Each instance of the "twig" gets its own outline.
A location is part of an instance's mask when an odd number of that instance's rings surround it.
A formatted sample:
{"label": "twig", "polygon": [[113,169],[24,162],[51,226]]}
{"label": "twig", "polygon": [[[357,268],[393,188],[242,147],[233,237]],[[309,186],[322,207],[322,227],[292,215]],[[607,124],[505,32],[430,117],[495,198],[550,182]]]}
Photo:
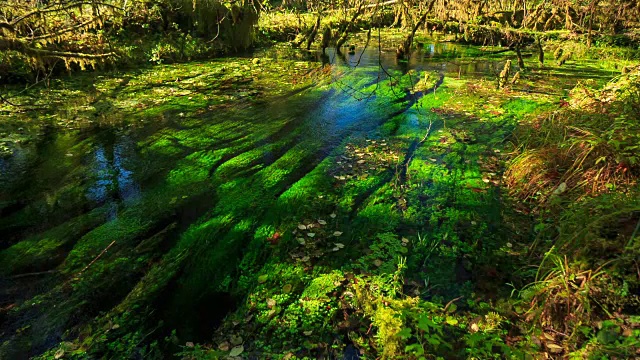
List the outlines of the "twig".
{"label": "twig", "polygon": [[369,326],[369,327],[366,333],[367,335],[370,334],[373,324],[372,322]]}
{"label": "twig", "polygon": [[557,334],[565,337],[569,337],[570,336],[566,334],[558,331],[550,327],[549,327],[545,329],[552,332],[553,332]]}
{"label": "twig", "polygon": [[465,296],[460,296],[460,297],[453,299],[447,303],[443,309],[443,312],[446,312],[451,304],[455,303],[454,302],[459,300],[463,298]]}
{"label": "twig", "polygon": [[22,105],[18,105],[12,102],[7,99],[0,93],[0,102],[4,102],[12,106],[16,107],[20,107]]}
{"label": "twig", "polygon": [[25,277],[36,276],[45,275],[55,273],[59,271],[55,269],[52,270],[44,271],[40,272],[36,272],[20,274],[10,277],[10,279],[17,279]]}
{"label": "twig", "polygon": [[76,277],[80,275],[84,272],[98,260],[114,245],[116,241],[114,240],[97,256],[84,268],[79,272],[74,276]]}

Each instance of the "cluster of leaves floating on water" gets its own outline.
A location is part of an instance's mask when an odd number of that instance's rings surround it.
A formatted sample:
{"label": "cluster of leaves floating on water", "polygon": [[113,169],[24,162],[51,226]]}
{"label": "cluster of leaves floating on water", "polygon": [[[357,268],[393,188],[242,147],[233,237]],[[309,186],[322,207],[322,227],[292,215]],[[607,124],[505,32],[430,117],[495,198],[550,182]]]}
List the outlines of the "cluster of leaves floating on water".
{"label": "cluster of leaves floating on water", "polygon": [[291,258],[302,263],[310,264],[313,260],[321,257],[328,253],[334,252],[344,248],[343,239],[343,231],[337,230],[332,223],[332,219],[335,219],[337,215],[332,212],[328,217],[329,220],[319,219],[315,221],[308,221],[297,225],[297,228],[293,231],[296,241],[299,245],[299,250],[290,252]]}
{"label": "cluster of leaves floating on water", "polygon": [[349,180],[362,180],[372,175],[375,175],[388,170],[394,166],[399,160],[399,156],[398,149],[394,150],[390,144],[385,140],[379,140],[367,139],[365,144],[347,144],[343,154],[337,156],[335,161],[336,165],[331,169],[330,173],[339,183]]}

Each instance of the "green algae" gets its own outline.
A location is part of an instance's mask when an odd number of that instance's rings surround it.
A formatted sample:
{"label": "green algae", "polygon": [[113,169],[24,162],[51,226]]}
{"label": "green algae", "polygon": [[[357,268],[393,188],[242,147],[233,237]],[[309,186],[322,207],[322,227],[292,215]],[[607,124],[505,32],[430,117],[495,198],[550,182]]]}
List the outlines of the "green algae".
{"label": "green algae", "polygon": [[[548,106],[556,97],[523,93],[516,96],[495,90],[493,79],[458,79],[447,75],[437,91],[413,100],[406,93],[423,75],[391,71],[392,79],[372,84],[365,67],[340,74],[338,80],[283,99],[267,98],[273,104],[265,109],[257,94],[284,95],[285,71],[310,68],[298,62],[278,64],[266,80],[253,80],[255,64],[242,60],[159,67],[135,75],[124,85],[106,78],[97,91],[116,93],[109,108],[94,103],[92,111],[122,111],[116,120],[134,123],[167,122],[171,125],[136,141],[144,160],[137,175],[147,186],[142,196],[119,208],[116,218],[87,223],[85,230],[76,229],[76,223],[85,224],[81,216],[1,252],[0,257],[25,256],[20,263],[41,263],[45,255],[73,242],[73,247],[57,269],[66,277],[46,294],[36,296],[12,311],[16,317],[29,311],[38,313],[43,325],[15,334],[0,352],[27,337],[44,347],[46,333],[75,328],[62,337],[70,342],[58,345],[80,357],[131,354],[158,356],[158,348],[140,347],[148,330],[162,332],[161,338],[175,328],[181,344],[199,335],[193,325],[198,319],[195,303],[210,296],[231,293],[239,307],[205,320],[212,334],[226,314],[214,335],[213,355],[226,355],[217,347],[235,333],[243,337],[246,350],[275,357],[297,354],[302,356],[341,355],[348,337],[372,355],[402,348],[395,342],[434,354],[446,354],[453,345],[421,344],[422,338],[400,335],[405,327],[442,337],[442,327],[471,341],[470,334],[460,323],[486,311],[474,304],[469,313],[443,312],[446,301],[461,296],[471,299],[489,283],[471,275],[475,273],[510,273],[514,262],[502,230],[502,206],[499,188],[503,152],[512,128],[524,117]],[[205,204],[193,217],[176,226],[175,217],[201,202]],[[331,104],[331,108],[309,111],[309,106],[322,100]],[[3,272],[20,273],[25,265],[2,265]],[[480,339],[499,343],[489,328]],[[219,108],[220,103],[247,101],[234,108]],[[84,109],[74,103],[72,113],[84,114]],[[73,316],[84,312],[82,321],[74,323]],[[288,116],[280,116],[282,108],[292,108]],[[38,303],[37,310],[27,310],[29,303]],[[43,247],[31,254],[31,244]],[[423,297],[403,298],[403,292]],[[69,96],[80,96],[81,92],[64,92]],[[200,94],[208,86],[212,93]],[[156,310],[164,315],[149,316]]]}

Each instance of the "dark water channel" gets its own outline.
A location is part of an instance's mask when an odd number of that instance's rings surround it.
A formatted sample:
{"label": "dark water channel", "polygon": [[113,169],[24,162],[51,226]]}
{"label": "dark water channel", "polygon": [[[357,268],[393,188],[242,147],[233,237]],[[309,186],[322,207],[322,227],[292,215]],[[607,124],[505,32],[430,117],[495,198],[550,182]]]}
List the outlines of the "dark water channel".
{"label": "dark water channel", "polygon": [[[415,71],[415,84],[426,71],[434,74],[436,88],[449,78],[494,78],[504,63],[503,59],[478,59],[479,49],[446,44],[427,44],[406,61],[397,60],[394,53],[371,48],[341,55],[331,48],[326,54],[274,51],[267,50],[256,55],[267,58],[310,60],[333,65],[333,83],[234,109],[233,107],[201,112],[184,121],[180,108],[166,113],[164,120],[136,127],[102,125],[79,131],[52,130],[36,140],[16,148],[12,156],[0,159],[0,255],[5,262],[0,277],[0,309],[10,309],[37,295],[43,295],[43,307],[65,300],[77,308],[57,311],[36,307],[12,313],[7,310],[0,312],[0,344],[7,341],[0,354],[21,355],[40,353],[61,341],[63,332],[110,310],[125,298],[144,275],[147,264],[153,264],[183,243],[198,244],[150,303],[158,308],[154,315],[164,320],[166,328],[178,328],[184,337],[206,342],[208,333],[235,305],[233,297],[220,284],[233,278],[234,271],[223,268],[239,260],[259,225],[296,210],[279,204],[278,198],[315,168],[349,138],[375,136],[377,129],[391,118],[416,116],[411,107],[422,94],[401,85],[377,89],[374,84]],[[89,299],[76,300],[84,293],[54,290],[75,274],[97,270],[98,266],[83,270],[89,264],[114,261],[139,253],[141,266],[128,264],[112,268],[104,266],[105,275],[96,275],[94,281],[100,284]],[[113,240],[114,244],[104,256],[100,254]],[[20,247],[21,242],[39,251]],[[15,331],[29,325],[31,330]]]}

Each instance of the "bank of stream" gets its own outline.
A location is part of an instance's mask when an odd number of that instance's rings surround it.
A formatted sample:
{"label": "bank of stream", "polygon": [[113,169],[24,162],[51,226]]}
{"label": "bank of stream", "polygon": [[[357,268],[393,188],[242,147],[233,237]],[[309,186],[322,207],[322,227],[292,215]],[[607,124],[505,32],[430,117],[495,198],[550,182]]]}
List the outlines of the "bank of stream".
{"label": "bank of stream", "polygon": [[[0,358],[72,357],[163,358],[182,351],[188,356],[267,358],[370,356],[398,350],[415,357],[427,351],[453,358],[525,351],[540,345],[512,332],[507,316],[500,312],[513,287],[526,285],[516,270],[525,264],[532,222],[513,205],[502,189],[502,178],[512,130],[519,121],[560,105],[569,90],[581,79],[605,83],[615,72],[595,63],[577,61],[539,68],[533,59],[525,59],[529,71],[507,89],[497,89],[497,77],[510,54],[489,56],[479,47],[427,42],[407,61],[397,60],[393,51],[371,47],[341,55],[331,48],[324,54],[277,47],[257,52],[250,57],[156,66],[136,71],[80,74],[53,82],[51,89],[32,90],[44,109],[19,113],[3,107],[5,157],[0,158]],[[483,343],[475,354],[464,354],[470,342]]]}

